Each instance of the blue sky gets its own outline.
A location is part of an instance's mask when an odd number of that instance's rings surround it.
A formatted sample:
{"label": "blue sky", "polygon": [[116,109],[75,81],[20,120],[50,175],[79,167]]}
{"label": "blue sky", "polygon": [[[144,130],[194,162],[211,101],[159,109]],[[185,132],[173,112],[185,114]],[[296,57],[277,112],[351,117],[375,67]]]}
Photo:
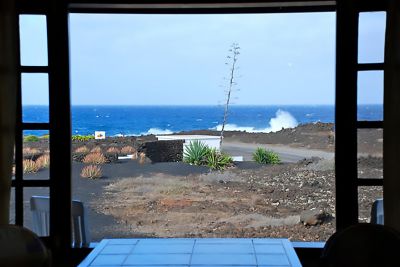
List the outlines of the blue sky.
{"label": "blue sky", "polygon": [[[227,84],[228,69],[225,63],[230,45],[236,41],[241,47],[238,63],[237,80],[238,86],[234,93],[233,103],[245,105],[334,104],[335,68],[335,13],[296,13],[292,14],[184,15],[128,15],[70,14],[71,78],[72,104],[113,105],[215,105],[224,102],[224,88]],[[41,16],[22,16],[21,21],[21,60],[23,65],[47,65],[46,56],[45,18]],[[383,58],[384,13],[369,13],[360,15],[359,62],[380,62]],[[22,78],[24,105],[47,104],[47,75],[25,74]],[[382,103],[382,87],[383,77],[381,73],[368,72],[359,74],[359,104]]]}

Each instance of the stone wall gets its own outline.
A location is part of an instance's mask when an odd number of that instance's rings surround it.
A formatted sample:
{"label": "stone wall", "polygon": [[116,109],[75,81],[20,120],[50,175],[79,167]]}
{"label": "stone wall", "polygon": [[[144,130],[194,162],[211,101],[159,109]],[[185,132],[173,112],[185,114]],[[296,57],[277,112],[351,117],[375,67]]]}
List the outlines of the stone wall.
{"label": "stone wall", "polygon": [[183,155],[183,144],[184,140],[163,140],[161,141],[152,141],[143,143],[139,148],[137,152],[144,152],[149,159],[153,162],[175,162],[182,161]]}

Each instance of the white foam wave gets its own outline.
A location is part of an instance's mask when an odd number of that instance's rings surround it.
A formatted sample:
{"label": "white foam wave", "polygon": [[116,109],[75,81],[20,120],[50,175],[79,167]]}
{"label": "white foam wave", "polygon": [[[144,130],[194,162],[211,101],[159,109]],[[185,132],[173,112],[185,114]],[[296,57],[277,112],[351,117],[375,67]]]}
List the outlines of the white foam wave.
{"label": "white foam wave", "polygon": [[[259,129],[254,127],[248,126],[239,126],[235,124],[226,124],[225,126],[225,130],[228,131],[243,131],[253,133],[266,132],[264,133],[275,132],[282,130],[284,128],[293,128],[297,126],[298,124],[297,120],[289,113],[289,112],[278,109],[276,113],[274,118],[271,118],[269,122],[269,127],[263,129]],[[214,127],[211,129],[216,130],[220,131],[222,128],[221,124]]]}
{"label": "white foam wave", "polygon": [[174,133],[170,130],[166,129],[153,128],[151,128],[146,132],[142,133],[142,135],[147,135],[151,134],[156,135],[166,134],[170,134]]}

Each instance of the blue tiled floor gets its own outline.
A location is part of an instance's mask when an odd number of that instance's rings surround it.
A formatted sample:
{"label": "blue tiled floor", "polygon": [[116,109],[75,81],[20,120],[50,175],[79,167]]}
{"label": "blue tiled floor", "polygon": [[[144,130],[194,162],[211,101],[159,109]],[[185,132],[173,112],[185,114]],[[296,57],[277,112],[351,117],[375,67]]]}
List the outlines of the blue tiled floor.
{"label": "blue tiled floor", "polygon": [[121,266],[144,267],[226,267],[230,266],[245,267],[254,267],[263,266],[267,267],[280,266],[301,266],[293,248],[288,240],[284,239],[237,239],[233,238],[178,239],[106,239],[101,242],[80,265],[81,267],[92,266]]}

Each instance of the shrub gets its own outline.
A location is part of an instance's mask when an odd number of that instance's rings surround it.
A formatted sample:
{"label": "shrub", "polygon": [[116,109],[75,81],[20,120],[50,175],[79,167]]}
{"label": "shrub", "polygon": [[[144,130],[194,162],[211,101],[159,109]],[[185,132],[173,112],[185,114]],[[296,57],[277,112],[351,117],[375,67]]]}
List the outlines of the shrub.
{"label": "shrub", "polygon": [[28,159],[27,160],[23,160],[23,173],[35,173],[39,170],[39,166],[37,165],[35,161]]}
{"label": "shrub", "polygon": [[100,166],[94,165],[89,165],[84,167],[83,167],[80,176],[81,174],[81,177],[92,179],[97,179],[102,177],[102,170]]}
{"label": "shrub", "polygon": [[50,156],[47,154],[45,154],[36,159],[36,166],[37,164],[38,168],[48,168],[50,165]]}
{"label": "shrub", "polygon": [[210,151],[209,147],[203,143],[197,140],[193,141],[191,141],[184,152],[183,158],[184,162],[195,165],[202,165],[204,162],[207,155]]}
{"label": "shrub", "polygon": [[272,151],[267,150],[264,148],[260,148],[259,146],[253,154],[253,161],[254,159],[257,163],[264,164],[277,164],[281,162],[280,158],[278,154]]}
{"label": "shrub", "polygon": [[89,150],[86,146],[83,146],[76,148],[74,152],[77,153],[88,153],[89,151]]}
{"label": "shrub", "polygon": [[101,153],[102,151],[101,147],[97,146],[93,147],[95,148],[92,148],[90,152],[97,153]]}
{"label": "shrub", "polygon": [[39,149],[36,148],[26,147],[24,148],[23,149],[23,155],[29,156],[30,155],[35,155],[41,153]]}
{"label": "shrub", "polygon": [[24,137],[23,140],[25,142],[36,142],[40,141],[39,137],[38,137],[34,135],[28,135]]}
{"label": "shrub", "polygon": [[215,149],[210,149],[207,154],[206,156],[206,160],[207,166],[214,170],[221,170],[226,168],[227,167],[232,165],[233,161],[232,157],[231,157],[228,155],[220,152]]}
{"label": "shrub", "polygon": [[116,147],[111,147],[107,149],[107,153],[114,154],[120,154],[120,149]]}
{"label": "shrub", "polygon": [[94,136],[92,135],[73,135],[72,137],[72,141],[78,141],[82,142],[87,141],[94,139]]}
{"label": "shrub", "polygon": [[102,153],[96,152],[92,153],[90,153],[84,157],[82,161],[83,163],[92,164],[103,164],[107,162],[106,158],[105,157]]}
{"label": "shrub", "polygon": [[122,148],[120,153],[123,155],[134,154],[138,151],[133,147],[131,146],[125,146],[123,147]]}

